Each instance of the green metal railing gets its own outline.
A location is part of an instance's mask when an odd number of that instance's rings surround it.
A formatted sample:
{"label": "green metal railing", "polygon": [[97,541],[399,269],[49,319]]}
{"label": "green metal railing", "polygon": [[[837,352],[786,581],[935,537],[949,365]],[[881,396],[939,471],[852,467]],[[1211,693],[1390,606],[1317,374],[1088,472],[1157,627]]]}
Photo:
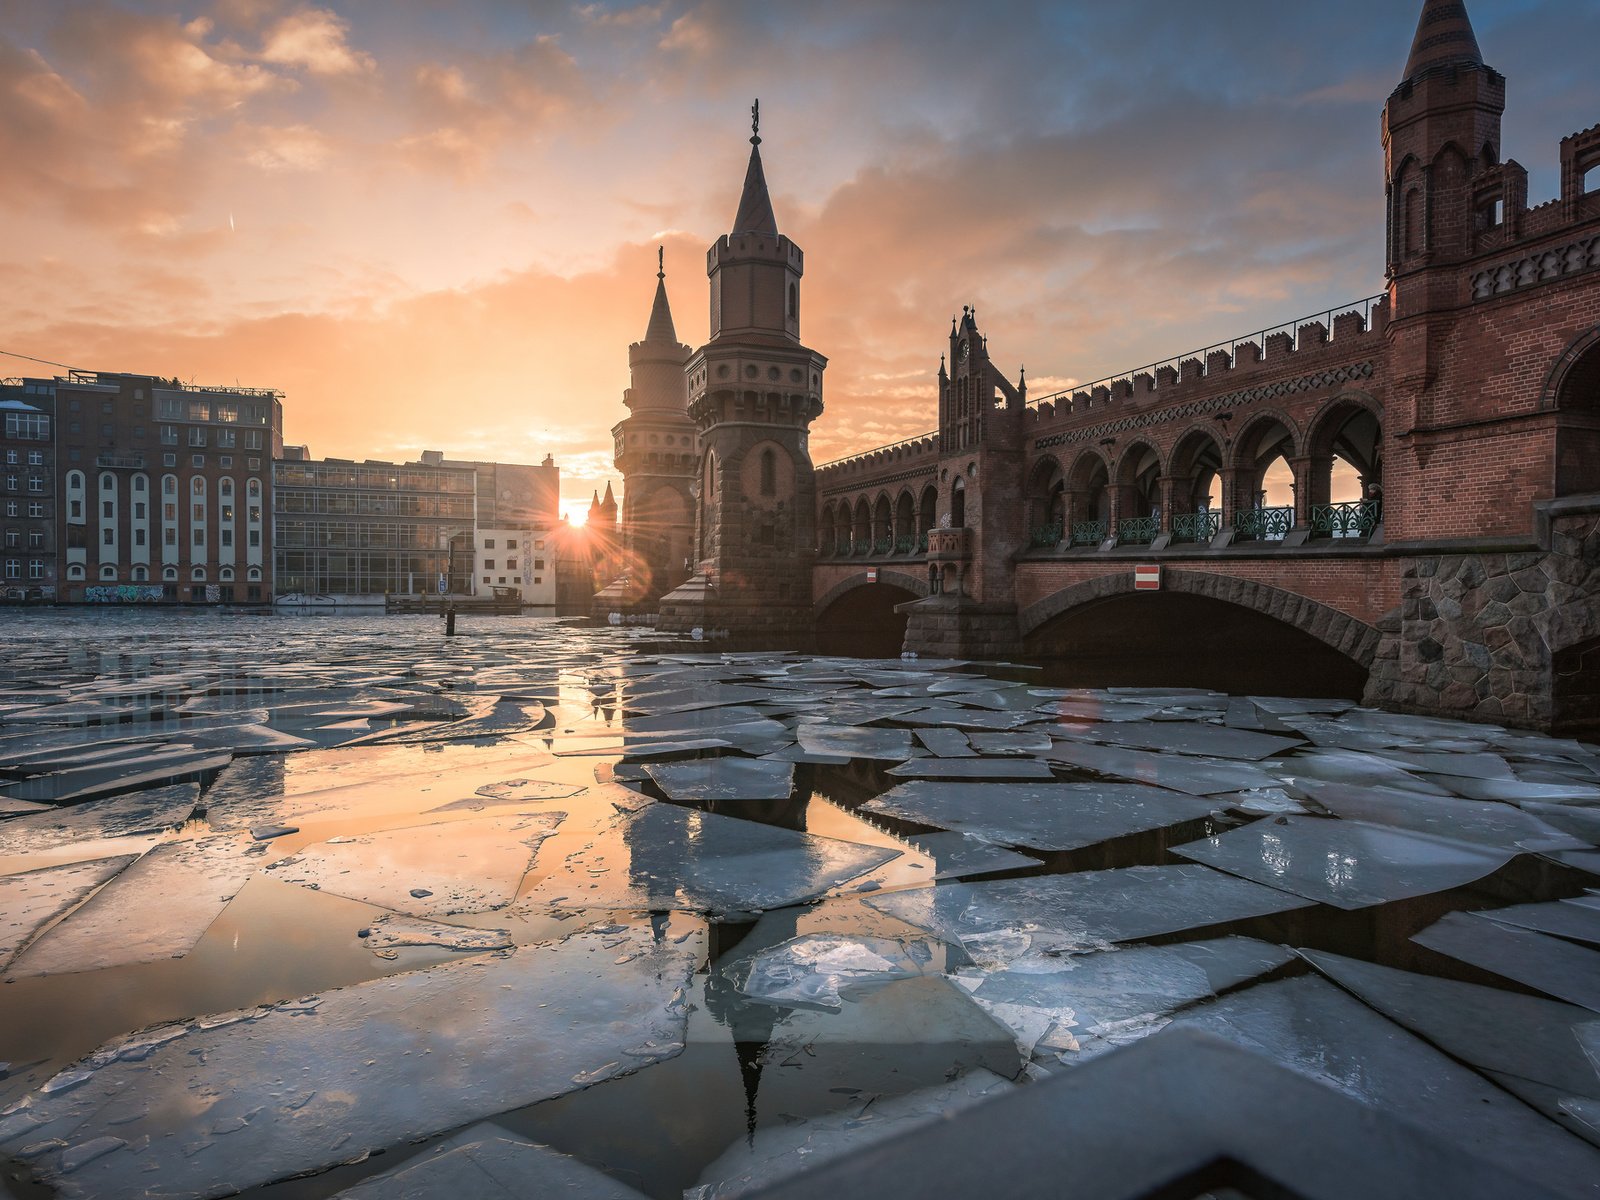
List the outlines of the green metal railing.
{"label": "green metal railing", "polygon": [[1233,522],[1235,535],[1242,540],[1281,541],[1294,525],[1294,509],[1290,506],[1278,507],[1264,507],[1235,512]]}
{"label": "green metal railing", "polygon": [[1064,530],[1063,523],[1059,521],[1048,525],[1034,528],[1030,532],[1030,543],[1036,547],[1053,547],[1059,544],[1063,538]]}
{"label": "green metal railing", "polygon": [[1363,501],[1335,503],[1326,505],[1312,505],[1310,513],[1310,522],[1313,535],[1337,538],[1368,538],[1382,519],[1381,499]]}
{"label": "green metal railing", "polygon": [[1107,520],[1073,522],[1071,533],[1071,544],[1075,546],[1080,545],[1097,545],[1108,538],[1109,529]]}
{"label": "green metal railing", "polygon": [[918,537],[917,548],[918,553],[927,554],[929,544],[927,531],[923,531]]}
{"label": "green metal railing", "polygon": [[1220,530],[1220,513],[1202,511],[1194,513],[1174,515],[1172,522],[1172,541],[1180,543],[1209,543]]}
{"label": "green metal railing", "polygon": [[1151,544],[1159,534],[1159,519],[1155,516],[1124,518],[1118,524],[1117,536],[1120,543],[1132,545]]}
{"label": "green metal railing", "polygon": [[849,556],[851,549],[851,544],[848,536],[841,536],[834,541],[833,553],[837,556]]}
{"label": "green metal railing", "polygon": [[893,538],[886,536],[876,540],[873,545],[873,552],[879,555],[887,555],[891,553],[893,548]]}
{"label": "green metal railing", "polygon": [[852,554],[856,556],[864,556],[870,553],[871,549],[871,542],[867,539],[862,539],[853,543]]}
{"label": "green metal railing", "polygon": [[901,554],[912,554],[916,543],[914,538],[908,535],[897,539],[895,545],[895,552]]}

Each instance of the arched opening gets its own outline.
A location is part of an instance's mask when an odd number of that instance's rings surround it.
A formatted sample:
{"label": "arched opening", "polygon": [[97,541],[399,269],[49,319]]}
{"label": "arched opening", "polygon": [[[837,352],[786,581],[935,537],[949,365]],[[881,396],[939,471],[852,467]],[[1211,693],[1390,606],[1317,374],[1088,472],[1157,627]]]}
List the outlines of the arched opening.
{"label": "arched opening", "polygon": [[937,510],[938,506],[937,489],[930,483],[924,489],[921,496],[918,510],[917,527],[918,540],[917,545],[919,552],[927,552],[927,533],[937,525]]}
{"label": "arched opening", "polygon": [[1276,418],[1267,417],[1250,424],[1241,434],[1235,449],[1234,464],[1238,471],[1232,503],[1231,519],[1235,537],[1240,540],[1281,541],[1295,525],[1295,479],[1289,460],[1294,452],[1293,437],[1288,428]]}
{"label": "arched opening", "polygon": [[1172,510],[1170,529],[1174,543],[1209,543],[1220,530],[1220,474],[1222,463],[1221,451],[1216,439],[1209,431],[1198,429],[1187,432],[1175,447],[1169,472],[1172,478]]}
{"label": "arched opening", "polygon": [[880,494],[873,507],[872,529],[873,553],[881,555],[890,553],[893,547],[892,524],[892,512],[888,496]]}
{"label": "arched opening", "polygon": [[776,495],[776,463],[774,451],[769,447],[761,451],[759,466],[759,491],[762,496],[770,497]]}
{"label": "arched opening", "polygon": [[1054,547],[1062,541],[1065,535],[1065,478],[1058,461],[1052,456],[1047,456],[1036,463],[1029,477],[1026,498],[1026,530],[1029,544],[1039,547]]}
{"label": "arched opening", "polygon": [[1600,492],[1600,327],[1578,345],[1583,346],[1564,371],[1555,391],[1557,413],[1555,490],[1558,496]]}
{"label": "arched opening", "polygon": [[894,516],[894,524],[895,552],[901,554],[913,553],[916,548],[917,536],[915,506],[909,491],[902,491],[896,500]]}
{"label": "arched opening", "polygon": [[1382,521],[1383,486],[1382,431],[1379,416],[1364,404],[1351,400],[1337,403],[1322,416],[1307,442],[1310,465],[1308,519],[1313,536],[1347,539],[1370,537]]}
{"label": "arched opening", "polygon": [[1210,597],[1175,591],[1120,594],[1076,607],[1045,623],[1025,638],[1024,653],[1029,662],[1039,662],[1050,685],[1074,687],[1143,686],[1210,688],[1237,694],[1339,697],[1360,700],[1368,673],[1365,668],[1304,631],[1250,609]]}
{"label": "arched opening", "polygon": [[898,658],[902,652],[907,622],[906,615],[894,611],[895,606],[919,598],[909,590],[887,583],[873,583],[852,589],[828,606],[819,616],[817,625],[819,651],[824,654],[866,658]]}
{"label": "arched opening", "polygon": [[99,576],[102,581],[115,581],[117,576],[117,571],[115,566],[110,564],[105,564],[100,567],[99,572]]}
{"label": "arched opening", "polygon": [[1109,488],[1109,471],[1103,458],[1093,451],[1085,451],[1074,463],[1067,482],[1067,518],[1070,545],[1098,545],[1109,536],[1111,508]]}
{"label": "arched opening", "polygon": [[1160,531],[1160,460],[1154,448],[1144,442],[1136,442],[1125,450],[1118,462],[1114,484],[1116,498],[1117,524],[1116,534],[1120,543],[1138,545],[1152,543]]}
{"label": "arched opening", "polygon": [[1593,741],[1600,740],[1600,638],[1594,638],[1557,652],[1553,657],[1553,695],[1552,732]]}
{"label": "arched opening", "polygon": [[865,497],[858,499],[854,510],[851,532],[851,553],[866,554],[871,544],[870,524],[871,514]]}
{"label": "arched opening", "polygon": [[798,285],[791,281],[788,286],[788,317],[791,322],[796,322],[798,318],[799,301],[798,296]]}
{"label": "arched opening", "polygon": [[964,480],[958,477],[952,487],[950,517],[950,528],[966,528],[965,495]]}

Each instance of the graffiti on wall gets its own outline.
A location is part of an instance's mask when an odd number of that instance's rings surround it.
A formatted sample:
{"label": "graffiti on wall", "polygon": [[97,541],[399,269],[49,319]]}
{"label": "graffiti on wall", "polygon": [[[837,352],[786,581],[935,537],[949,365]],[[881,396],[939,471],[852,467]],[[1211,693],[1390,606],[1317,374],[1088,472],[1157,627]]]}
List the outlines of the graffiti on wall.
{"label": "graffiti on wall", "polygon": [[91,603],[141,603],[158,602],[163,599],[163,587],[159,585],[141,585],[121,584],[88,586],[84,590],[84,601]]}

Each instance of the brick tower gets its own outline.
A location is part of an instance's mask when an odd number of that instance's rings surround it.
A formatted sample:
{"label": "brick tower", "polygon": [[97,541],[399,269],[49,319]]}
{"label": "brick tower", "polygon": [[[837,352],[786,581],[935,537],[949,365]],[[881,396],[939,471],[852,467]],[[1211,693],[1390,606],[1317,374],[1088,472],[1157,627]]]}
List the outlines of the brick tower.
{"label": "brick tower", "polygon": [[761,164],[758,106],[752,109],[751,155],[733,228],[709,249],[710,339],[686,363],[690,416],[698,432],[695,575],[661,600],[661,628],[673,630],[703,629],[710,636],[725,634],[744,644],[794,644],[812,630],[811,575],[815,551],[815,479],[808,448],[809,425],[823,410],[821,388],[826,359],[800,342],[800,283],[803,271],[803,252],[778,230]]}
{"label": "brick tower", "polygon": [[595,616],[653,610],[658,599],[687,578],[693,555],[694,509],[692,495],[697,459],[695,426],[688,413],[688,389],[684,366],[692,354],[690,347],[678,341],[665,285],[664,252],[658,251],[658,283],[644,339],[629,346],[630,386],[622,396],[630,415],[613,427],[615,464],[623,477],[624,494],[619,534],[623,574],[594,597]]}
{"label": "brick tower", "polygon": [[1023,483],[1025,383],[1011,384],[994,365],[972,308],[965,309],[950,331],[949,369],[941,362],[939,378],[939,447],[937,528],[929,531],[928,559],[930,596],[902,607],[908,615],[906,649],[921,653],[990,657],[1016,654],[1019,644],[1012,561],[1024,545]]}

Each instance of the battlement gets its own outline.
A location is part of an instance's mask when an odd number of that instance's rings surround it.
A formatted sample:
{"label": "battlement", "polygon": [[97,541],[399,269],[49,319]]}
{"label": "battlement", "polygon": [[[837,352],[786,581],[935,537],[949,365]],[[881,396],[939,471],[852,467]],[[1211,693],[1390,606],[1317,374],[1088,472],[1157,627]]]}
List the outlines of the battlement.
{"label": "battlement", "polygon": [[1029,428],[1102,411],[1110,406],[1180,399],[1225,376],[1269,366],[1275,371],[1287,367],[1288,359],[1314,355],[1333,347],[1341,356],[1357,350],[1357,344],[1381,337],[1389,315],[1386,292],[1346,305],[1173,357],[1129,371],[1028,401],[1026,418]]}
{"label": "battlement", "polygon": [[817,467],[816,474],[819,488],[844,486],[874,474],[886,467],[904,469],[924,461],[935,464],[939,456],[939,440],[937,430],[929,433],[832,461]]}

